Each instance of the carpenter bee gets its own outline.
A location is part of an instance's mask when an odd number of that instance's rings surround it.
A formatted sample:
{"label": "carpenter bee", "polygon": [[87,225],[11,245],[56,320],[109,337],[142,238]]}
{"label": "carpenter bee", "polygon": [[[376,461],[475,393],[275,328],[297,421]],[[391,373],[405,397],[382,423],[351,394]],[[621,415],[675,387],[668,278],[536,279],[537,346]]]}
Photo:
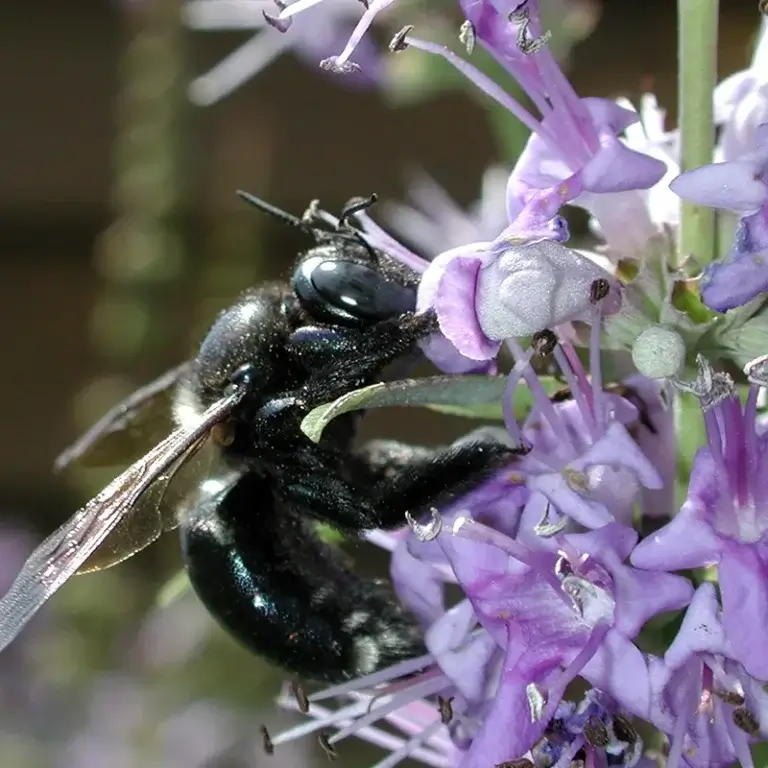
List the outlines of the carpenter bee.
{"label": "carpenter bee", "polygon": [[[262,285],[246,292],[215,320],[192,360],[172,370],[114,408],[57,460],[59,468],[77,459],[131,423],[162,394],[172,395],[175,429],[115,479],[37,548],[0,604],[0,649],[12,641],[35,612],[75,573],[107,568],[137,553],[167,530],[179,527],[184,564],[195,592],[215,619],[248,649],[305,678],[333,682],[363,675],[424,652],[419,625],[397,602],[385,582],[360,578],[316,533],[312,523],[324,522],[348,534],[403,526],[406,512],[416,517],[450,496],[468,490],[511,458],[510,448],[489,438],[433,450],[384,440],[355,446],[359,414],[346,414],[331,423],[318,444],[309,440],[299,426],[310,409],[381,379],[389,364],[417,353],[417,342],[437,329],[432,313],[415,313],[418,275],[370,244],[348,220],[375,198],[348,205],[338,221],[312,207],[299,219],[243,192],[246,201],[313,236],[315,244],[299,257],[290,281]],[[168,485],[203,456],[214,456],[215,468],[196,478],[193,492],[176,503]]]}

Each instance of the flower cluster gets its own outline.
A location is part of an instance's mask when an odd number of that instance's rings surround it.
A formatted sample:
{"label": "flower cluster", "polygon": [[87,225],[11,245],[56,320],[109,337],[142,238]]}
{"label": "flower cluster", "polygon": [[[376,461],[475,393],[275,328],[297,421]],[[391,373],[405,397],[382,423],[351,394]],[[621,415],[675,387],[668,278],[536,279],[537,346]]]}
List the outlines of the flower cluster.
{"label": "flower cluster", "polygon": [[[423,629],[425,654],[317,692],[286,684],[277,701],[307,717],[283,732],[261,730],[258,738],[268,753],[312,733],[331,758],[344,738],[358,736],[386,751],[374,768],[392,768],[408,758],[439,768],[647,768],[660,762],[669,768],[753,768],[755,751],[768,741],[768,651],[762,634],[768,624],[768,433],[760,405],[768,386],[768,25],[764,19],[751,66],[721,83],[712,94],[717,141],[705,146],[705,165],[685,163],[686,131],[666,131],[664,113],[653,94],[644,94],[637,109],[628,101],[577,95],[558,64],[536,0],[458,0],[460,46],[445,46],[436,29],[403,26],[382,53],[368,33],[373,23],[406,6],[393,0],[298,0],[258,6],[251,0],[189,0],[183,5],[186,24],[199,29],[249,28],[258,34],[191,86],[192,99],[204,105],[217,101],[284,51],[292,50],[338,78],[375,84],[387,56],[430,56],[452,67],[481,94],[531,132],[513,168],[489,168],[478,203],[465,213],[426,175],[417,176],[409,204],[385,209],[397,237],[371,217],[373,198],[347,208],[342,221],[313,206],[314,216],[417,272],[416,312],[434,315],[433,334],[420,342],[424,355],[446,375],[430,381],[499,386],[498,424],[468,432],[460,441],[491,437],[509,446],[513,460],[470,492],[429,510],[407,512],[398,531],[370,530],[367,539],[390,553],[390,577],[398,598]],[[237,737],[201,702],[163,725],[169,739],[207,724],[208,759],[232,747]],[[681,252],[692,204],[715,209],[723,251]],[[526,97],[525,105],[469,60],[479,46],[515,80]],[[574,247],[565,207],[582,207],[590,216],[591,249]],[[103,748],[86,733],[68,749],[79,763]],[[127,683],[109,689],[123,694],[140,727],[142,693]],[[189,631],[176,653],[193,654],[200,635]],[[465,416],[489,417],[457,399]],[[102,710],[97,689],[93,718]]]}
{"label": "flower cluster", "polygon": [[[408,757],[432,766],[530,768],[651,765],[654,752],[670,767],[753,766],[752,745],[768,739],[768,659],[762,634],[768,619],[768,467],[768,439],[759,424],[758,395],[768,382],[765,357],[748,366],[745,403],[732,377],[714,368],[713,344],[726,359],[757,309],[722,321],[697,319],[674,302],[686,290],[717,311],[740,306],[768,291],[768,138],[764,33],[750,69],[725,81],[713,94],[721,138],[710,165],[680,173],[680,134],[664,130],[664,113],[649,93],[636,111],[628,101],[578,97],[559,68],[541,24],[538,0],[461,0],[463,56],[404,27],[389,44],[392,54],[407,56],[412,48],[444,60],[529,129],[532,135],[512,171],[489,170],[479,205],[465,214],[426,176],[414,187],[414,207],[389,206],[390,221],[420,252],[411,251],[361,210],[356,219],[367,242],[421,273],[417,310],[435,312],[440,329],[422,348],[444,373],[480,375],[498,370],[502,354],[514,357],[503,399],[503,423],[492,434],[516,448],[517,460],[474,491],[396,532],[372,531],[368,539],[391,552],[391,578],[398,597],[423,625],[427,655],[305,697],[285,688],[278,701],[310,719],[271,738],[272,747],[315,732],[327,751],[354,734],[389,751],[375,768],[390,768]],[[734,245],[724,261],[711,264],[694,284],[674,256],[682,198],[739,213]],[[707,441],[694,456],[688,486],[677,487],[676,410],[696,398]],[[321,64],[340,75],[361,69],[360,46],[370,22],[393,1],[371,0],[344,49]],[[527,109],[468,60],[479,44],[516,79],[535,111]],[[570,248],[564,205],[586,208],[601,245],[593,252]],[[314,13],[334,3],[317,0],[286,6],[276,18],[297,18],[311,6]],[[520,390],[528,392],[530,409],[521,420],[515,406]],[[457,585],[462,597],[448,600]]]}

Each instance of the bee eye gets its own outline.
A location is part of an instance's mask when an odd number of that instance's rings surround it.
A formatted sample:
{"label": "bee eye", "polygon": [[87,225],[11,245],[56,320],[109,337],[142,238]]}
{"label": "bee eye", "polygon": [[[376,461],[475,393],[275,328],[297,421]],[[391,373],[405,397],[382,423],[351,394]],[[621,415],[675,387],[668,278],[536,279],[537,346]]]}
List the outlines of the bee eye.
{"label": "bee eye", "polygon": [[298,298],[312,317],[322,322],[350,326],[358,326],[377,322],[415,309],[416,292],[414,287],[403,285],[388,279],[374,265],[364,264],[349,260],[330,258],[318,255],[307,258],[298,267],[293,278],[293,288]]}

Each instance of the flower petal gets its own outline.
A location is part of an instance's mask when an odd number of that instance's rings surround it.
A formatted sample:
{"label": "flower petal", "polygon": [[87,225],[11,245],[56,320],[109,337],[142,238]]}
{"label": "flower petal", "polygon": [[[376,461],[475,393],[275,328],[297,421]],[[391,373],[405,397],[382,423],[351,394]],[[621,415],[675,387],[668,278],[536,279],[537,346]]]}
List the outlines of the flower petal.
{"label": "flower petal", "polygon": [[463,356],[475,361],[483,361],[495,358],[501,344],[488,338],[483,331],[477,319],[475,300],[476,285],[481,268],[492,256],[469,248],[460,248],[445,252],[431,262],[425,271],[418,292],[417,306],[421,311],[431,306],[436,310],[441,332],[458,351]]}
{"label": "flower petal", "polygon": [[719,561],[721,552],[722,542],[712,529],[700,503],[694,500],[688,500],[671,522],[643,540],[635,549],[630,558],[632,564],[639,568],[654,570],[674,570],[700,567]]}
{"label": "flower petal", "polygon": [[670,189],[683,199],[702,205],[726,209],[745,214],[756,213],[768,198],[768,189],[764,183],[759,180],[760,166],[753,162],[742,160],[735,160],[729,162],[706,165],[683,173],[670,183]]}
{"label": "flower petal", "polygon": [[695,653],[728,654],[728,649],[725,632],[720,616],[720,608],[714,585],[705,581],[695,592],[685,615],[680,629],[665,655],[664,662],[671,671],[681,668]]}
{"label": "flower petal", "polygon": [[743,255],[728,261],[709,265],[700,280],[700,290],[703,303],[712,310],[723,312],[744,305],[760,294],[768,290],[768,250],[760,253]]}
{"label": "flower petal", "polygon": [[651,701],[651,687],[648,669],[643,655],[636,646],[619,632],[614,630],[608,632],[602,644],[596,653],[583,669],[581,675],[595,686],[615,699],[619,706],[642,718],[648,717]]}
{"label": "flower petal", "polygon": [[766,651],[766,628],[768,624],[768,568],[754,545],[738,545],[730,541],[724,551],[719,570],[719,579],[723,604],[723,622],[728,640],[732,646],[735,658],[740,661],[748,673],[761,680],[768,680],[768,655]]}
{"label": "flower petal", "polygon": [[615,193],[632,190],[648,189],[658,182],[664,175],[667,169],[665,163],[644,153],[630,149],[614,136],[601,138],[601,149],[582,169],[582,180],[584,188],[594,193]]}
{"label": "flower petal", "polygon": [[443,583],[437,576],[435,569],[429,564],[419,561],[408,550],[406,540],[400,540],[392,553],[390,564],[390,574],[393,586],[399,599],[426,627],[443,615],[445,609]]}

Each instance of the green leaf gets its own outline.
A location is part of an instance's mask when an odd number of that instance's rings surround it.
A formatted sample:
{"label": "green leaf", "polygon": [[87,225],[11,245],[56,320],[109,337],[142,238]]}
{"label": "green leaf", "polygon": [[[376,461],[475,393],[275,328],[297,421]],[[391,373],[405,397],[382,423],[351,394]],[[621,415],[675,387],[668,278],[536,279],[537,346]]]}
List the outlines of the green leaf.
{"label": "green leaf", "polygon": [[[318,442],[326,426],[337,416],[356,410],[398,406],[420,406],[443,413],[475,419],[502,420],[502,403],[507,380],[507,376],[454,375],[429,377],[376,384],[347,394],[330,403],[319,406],[304,418],[300,428],[313,442]],[[513,408],[517,418],[524,418],[533,406],[533,398],[527,386],[518,386],[513,396]],[[562,386],[552,377],[540,376],[546,394],[550,394]]]}

